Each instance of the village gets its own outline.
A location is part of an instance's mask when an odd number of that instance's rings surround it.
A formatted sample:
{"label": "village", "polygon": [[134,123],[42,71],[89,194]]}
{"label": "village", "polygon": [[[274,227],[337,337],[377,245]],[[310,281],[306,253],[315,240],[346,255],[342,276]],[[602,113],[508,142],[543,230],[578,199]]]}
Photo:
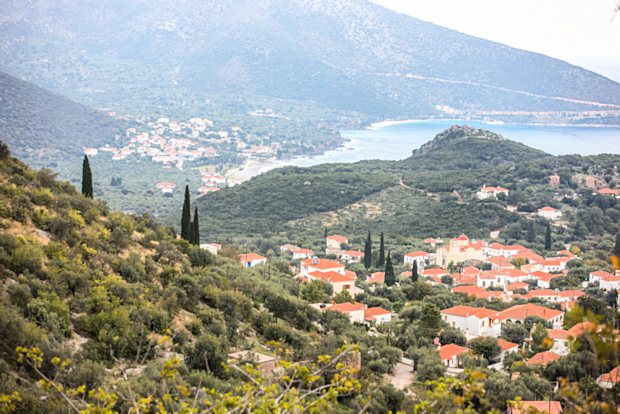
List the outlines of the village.
{"label": "village", "polygon": [[[466,338],[466,344],[442,343],[438,336],[434,341],[436,352],[449,375],[456,376],[464,370],[462,361],[472,356],[471,342],[492,337],[501,350],[488,367],[509,374],[505,360],[513,361],[509,355],[528,355],[524,362],[528,366],[542,368],[570,353],[572,342],[585,333],[601,328],[593,323],[583,322],[564,329],[565,317],[591,289],[597,289],[615,300],[615,306],[620,305],[617,291],[620,287],[620,270],[614,273],[604,269],[590,271],[579,287],[566,287],[562,280],[568,274],[570,267],[582,261],[579,247],[566,244],[562,250],[552,251],[529,248],[519,244],[505,245],[496,240],[498,233],[492,233],[489,240],[473,239],[464,234],[446,240],[432,237],[419,241],[426,247],[403,254],[398,262],[393,258],[384,263],[384,271],[361,271],[367,250],[355,248],[346,235],[326,233],[323,251],[316,252],[309,248],[288,243],[280,245],[276,257],[288,259],[292,276],[301,286],[313,284],[323,286],[330,299],[310,305],[321,312],[337,312],[347,316],[351,323],[366,326],[371,335],[388,335],[393,323],[399,323],[399,312],[363,302],[375,289],[383,290],[413,281],[437,288],[448,289],[451,294],[466,298],[465,303],[440,309],[439,315],[444,325],[457,330]],[[405,388],[413,377],[415,365],[411,359],[403,357],[389,378],[395,386]],[[543,205],[528,217],[556,225],[562,218],[562,210]],[[271,258],[252,251],[239,255],[239,262],[246,268],[258,268],[269,266]],[[503,328],[514,324],[528,326],[529,333],[521,344],[503,339]],[[508,195],[508,188],[483,186],[475,195],[478,199],[498,199]],[[620,367],[596,379],[600,387],[610,388],[620,381]],[[539,352],[527,353],[537,329],[543,329],[548,344]],[[600,195],[618,197],[618,191],[591,183],[591,187]],[[200,245],[214,255],[223,248],[215,242]],[[550,401],[531,401],[532,408]],[[394,280],[389,280],[394,269],[399,269]],[[552,175],[549,184],[553,186],[557,183]]]}
{"label": "village", "polygon": [[[191,165],[199,168],[204,185],[198,191],[202,195],[239,183],[234,180],[228,180],[220,173],[216,172],[217,166],[222,166],[234,158],[232,165],[249,160],[274,160],[280,147],[279,143],[264,143],[265,139],[243,131],[238,125],[227,128],[218,128],[214,126],[214,121],[207,118],[195,117],[181,121],[174,120],[168,117],[162,117],[152,120],[141,117],[124,117],[138,125],[126,129],[124,137],[118,139],[118,146],[108,145],[98,148],[85,148],[84,152],[89,158],[103,153],[110,154],[113,162],[121,161],[133,156],[147,159],[166,168],[175,168],[182,171],[190,163],[199,161],[201,165]],[[173,192],[177,185],[173,182],[158,182],[153,185],[165,195]]]}

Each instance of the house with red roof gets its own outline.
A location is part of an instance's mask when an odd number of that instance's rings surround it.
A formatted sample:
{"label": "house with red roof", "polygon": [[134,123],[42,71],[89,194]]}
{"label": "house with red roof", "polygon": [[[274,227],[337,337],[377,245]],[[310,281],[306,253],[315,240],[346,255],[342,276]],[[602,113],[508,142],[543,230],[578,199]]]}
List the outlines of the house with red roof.
{"label": "house with red roof", "polygon": [[343,274],[333,271],[329,271],[321,272],[318,271],[314,272],[310,272],[304,276],[308,281],[320,280],[332,286],[333,295],[337,295],[343,291],[349,291],[353,295],[355,291],[355,283],[357,279],[356,277],[348,274]]}
{"label": "house with red roof", "polygon": [[476,197],[481,200],[490,199],[490,198],[497,199],[500,194],[508,195],[508,189],[499,186],[497,187],[483,186],[480,191],[476,193]]}
{"label": "house with red roof", "polygon": [[574,301],[578,298],[586,294],[579,290],[565,290],[563,291],[547,289],[542,289],[538,290],[531,290],[528,294],[524,295],[524,299],[529,300],[536,298],[552,303],[568,302]]}
{"label": "house with red roof", "polygon": [[562,217],[562,212],[559,210],[549,206],[545,206],[537,210],[537,214],[538,216],[547,220],[553,221],[558,220]]}
{"label": "house with red roof", "polygon": [[530,286],[528,283],[522,282],[517,282],[513,283],[510,283],[506,285],[504,289],[507,294],[509,295],[513,295],[516,290],[524,289],[525,291],[529,290]]}
{"label": "house with red roof", "polygon": [[518,352],[519,348],[518,344],[507,341],[501,338],[498,338],[498,345],[500,346],[501,350],[500,355],[499,357],[501,362],[503,363],[505,356],[510,353]]}
{"label": "house with red roof", "polygon": [[391,312],[380,307],[374,307],[370,308],[366,308],[364,314],[364,318],[365,322],[370,323],[378,324],[387,323],[392,320],[392,312]]}
{"label": "house with red roof", "polygon": [[561,414],[563,411],[560,401],[553,401],[525,401],[515,402],[511,403],[511,414],[526,414],[532,412],[547,414]]}
{"label": "house with red roof", "polygon": [[537,280],[537,286],[544,289],[549,289],[551,281],[556,278],[565,276],[562,274],[551,274],[547,272],[541,271],[536,271],[529,273],[529,278]]}
{"label": "house with red roof", "polygon": [[380,283],[384,283],[385,281],[385,272],[374,272],[366,279],[367,283],[371,284]]}
{"label": "house with red roof", "polygon": [[219,244],[215,243],[203,243],[205,244],[200,244],[200,248],[204,250],[206,250],[210,253],[214,255],[217,255],[218,253],[222,248],[223,247]]}
{"label": "house with red roof", "polygon": [[408,266],[412,266],[414,261],[417,262],[418,269],[422,270],[427,265],[431,265],[435,264],[435,254],[422,251],[415,251],[407,253],[403,256],[403,263]]}
{"label": "house with red roof", "polygon": [[500,323],[513,322],[524,323],[527,318],[531,316],[536,316],[550,323],[556,328],[561,328],[564,317],[564,312],[532,304],[525,304],[521,305],[516,305],[497,313],[495,317]]}
{"label": "house with red roof", "polygon": [[503,256],[498,256],[484,259],[484,261],[491,264],[491,270],[502,271],[508,269],[516,269],[515,265],[513,264],[511,260]]}
{"label": "house with red roof", "polygon": [[617,366],[609,372],[602,375],[598,377],[597,382],[602,388],[608,389],[613,388],[616,384],[620,383],[620,366]]}
{"label": "house with red roof", "polygon": [[446,344],[448,345],[441,346],[438,350],[439,356],[443,364],[447,367],[451,368],[455,368],[459,367],[460,363],[460,357],[464,354],[470,351],[470,349],[459,345],[453,344]]}
{"label": "house with red roof", "polygon": [[545,351],[536,354],[525,362],[529,365],[539,365],[545,368],[548,364],[561,358],[561,356],[551,351]]}
{"label": "house with red roof", "polygon": [[477,299],[489,300],[496,299],[502,300],[506,297],[503,292],[492,291],[488,291],[485,289],[478,286],[463,285],[451,288],[453,293],[459,293],[474,297]]}
{"label": "house with red roof", "polygon": [[614,290],[612,289],[620,290],[620,275],[614,275],[605,271],[600,270],[590,273],[589,278],[589,283],[598,283],[600,288],[609,291]]}
{"label": "house with red roof", "polygon": [[348,316],[352,323],[364,323],[366,306],[364,304],[356,302],[355,303],[345,302],[346,303],[334,304],[326,304],[325,306],[321,305],[320,310],[323,311],[333,311],[342,313]]}
{"label": "house with red roof", "polygon": [[239,259],[243,267],[249,268],[250,267],[254,267],[258,265],[263,264],[267,262],[267,258],[258,254],[254,253],[248,253],[239,255]]}
{"label": "house with red roof", "polygon": [[608,188],[609,187],[605,187],[598,190],[598,194],[602,195],[609,196],[617,198],[620,198],[620,190]]}
{"label": "house with red roof", "polygon": [[300,264],[300,274],[303,276],[313,272],[336,272],[345,275],[345,268],[343,264],[335,260],[318,258],[309,258],[301,261]]}
{"label": "house with red roof", "polygon": [[310,249],[306,249],[298,248],[293,250],[292,251],[293,255],[293,259],[296,260],[306,259],[314,255],[314,251]]}
{"label": "house with red roof", "polygon": [[325,238],[327,248],[332,248],[341,249],[343,246],[348,244],[348,238],[344,236],[338,235],[330,235]]}
{"label": "house with red roof", "polygon": [[292,251],[300,249],[300,247],[299,246],[287,243],[280,246],[280,250],[281,252],[285,252],[289,251],[292,252]]}
{"label": "house with red roof", "polygon": [[449,272],[441,268],[433,268],[429,269],[426,269],[418,273],[421,275],[419,276],[435,278],[434,277],[440,278],[443,276],[449,275]]}
{"label": "house with red roof", "polygon": [[346,263],[359,263],[364,257],[364,253],[360,251],[354,250],[350,250],[342,251],[342,250],[335,254],[338,258],[338,259]]}
{"label": "house with red roof", "polygon": [[463,332],[466,336],[470,338],[482,336],[499,336],[499,327],[496,327],[495,317],[497,311],[487,309],[460,305],[440,311],[442,319],[450,326],[457,328]]}

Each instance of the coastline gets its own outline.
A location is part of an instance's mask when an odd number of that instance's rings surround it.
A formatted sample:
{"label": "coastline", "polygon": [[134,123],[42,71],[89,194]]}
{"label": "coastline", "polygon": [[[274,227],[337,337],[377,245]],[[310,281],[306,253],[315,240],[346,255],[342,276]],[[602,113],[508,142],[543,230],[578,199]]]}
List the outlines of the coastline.
{"label": "coastline", "polygon": [[363,128],[366,129],[375,131],[383,128],[406,124],[410,124],[431,121],[445,121],[459,123],[463,123],[474,122],[491,126],[522,126],[545,127],[573,127],[596,128],[620,128],[620,124],[582,124],[560,123],[547,123],[525,122],[510,122],[474,119],[466,119],[468,120],[452,118],[429,118],[425,119],[387,120],[372,123]]}

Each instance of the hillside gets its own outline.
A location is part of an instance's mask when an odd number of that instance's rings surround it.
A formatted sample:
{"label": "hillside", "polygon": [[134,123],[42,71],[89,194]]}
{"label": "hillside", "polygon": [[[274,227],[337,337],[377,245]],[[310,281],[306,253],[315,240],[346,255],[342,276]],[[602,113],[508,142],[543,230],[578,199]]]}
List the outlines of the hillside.
{"label": "hillside", "polygon": [[117,137],[122,136],[127,125],[99,112],[1,72],[0,73],[0,138],[11,146],[16,155],[27,160],[49,162],[82,155],[85,147],[98,147],[114,141]]}
{"label": "hillside", "polygon": [[[586,171],[607,174],[620,159],[615,155],[588,157],[571,156],[555,157],[484,130],[454,126],[440,134],[403,161],[366,161],[345,165],[321,165],[309,168],[287,168],[266,173],[238,186],[206,196],[197,201],[207,224],[202,230],[212,239],[240,236],[291,234],[320,234],[325,227],[362,237],[368,229],[421,238],[432,236],[447,237],[456,233],[465,232],[474,237],[485,237],[491,230],[505,229],[521,220],[519,214],[507,210],[505,204],[474,200],[474,193],[484,185],[500,185],[516,190],[509,200],[512,205],[524,204],[523,208],[533,208],[528,198],[534,197],[537,203],[558,203],[551,198],[559,196],[547,184],[549,175],[562,172],[569,192],[578,189],[582,184],[573,177]],[[613,235],[615,209],[611,209],[605,224]]]}
{"label": "hillside", "polygon": [[[539,317],[515,316],[521,323],[503,322],[500,339],[522,350],[504,358],[502,372],[487,367],[500,356],[499,339],[485,335],[467,343],[465,335],[441,316],[448,308],[479,307],[478,312],[494,315],[526,308],[564,315],[559,304],[514,297],[510,304],[499,300],[479,299],[451,291],[443,280],[401,277],[397,284],[370,285],[361,263],[346,264],[346,276],[354,285],[355,298],[347,291],[336,293],[331,285],[318,280],[307,283],[293,273],[291,256],[271,248],[271,239],[259,234],[259,243],[270,251],[267,262],[243,269],[236,246],[227,243],[216,256],[177,237],[173,229],[160,226],[147,215],[136,217],[110,211],[104,202],[83,197],[72,185],[58,181],[51,170],[34,171],[10,155],[7,145],[0,143],[0,313],[0,410],[7,413],[72,412],[110,413],[153,412],[186,413],[316,412],[361,413],[409,412],[441,403],[441,412],[456,413],[474,407],[480,413],[505,411],[514,399],[533,401],[543,395],[584,412],[616,413],[616,389],[596,388],[596,399],[588,399],[594,385],[580,386],[580,378],[596,378],[618,366],[617,335],[612,328],[618,314],[608,305],[617,299],[590,285],[564,319],[563,327],[572,333],[595,320],[599,327],[544,368],[529,361],[548,345],[547,331]],[[612,270],[607,260],[612,238],[585,240],[598,231],[588,227],[571,249],[581,254],[568,262],[566,275],[551,286],[572,295],[593,270]],[[448,379],[441,351],[456,346],[472,355],[462,363],[471,367]],[[606,212],[592,220],[584,207],[583,223],[607,226],[613,210],[619,215],[618,202],[592,198],[592,209]],[[616,158],[594,157],[584,160],[606,170]],[[562,248],[570,236],[556,230],[553,249]],[[397,185],[385,190],[393,200],[405,195]],[[540,236],[527,244],[540,253]],[[563,176],[571,163],[556,160]],[[414,209],[420,208],[413,199],[401,199]],[[313,241],[325,246],[322,232]],[[397,273],[411,268],[396,263]],[[382,226],[383,213],[372,219]],[[436,214],[453,214],[440,206]]]}
{"label": "hillside", "polygon": [[3,19],[0,25],[0,69],[19,76],[89,104],[114,106],[120,102],[141,105],[145,102],[178,105],[188,100],[189,95],[232,94],[239,96],[265,96],[302,101],[314,101],[333,108],[352,110],[382,118],[438,115],[437,105],[464,111],[526,111],[607,110],[620,108],[600,103],[620,105],[620,85],[606,78],[556,59],[472,37],[385,9],[366,0],[267,0],[235,2],[234,6],[222,0],[188,1],[173,6],[162,0],[145,3],[122,0],[104,4],[96,1],[21,1],[3,0]]}
{"label": "hillside", "polygon": [[[129,412],[135,402],[133,395],[150,397],[140,405],[146,407],[158,401],[166,405],[168,412],[182,412],[182,400],[190,405],[197,388],[206,387],[213,391],[200,399],[201,412],[225,412],[236,404],[230,395],[243,396],[250,412],[260,409],[262,403],[272,407],[277,396],[304,406],[315,404],[320,391],[303,397],[290,395],[279,384],[280,376],[273,378],[272,401],[264,401],[261,389],[252,390],[252,382],[267,380],[260,372],[242,373],[224,368],[228,353],[248,350],[295,363],[331,354],[346,362],[353,351],[339,348],[345,343],[358,343],[363,353],[354,352],[368,365],[353,378],[345,369],[318,370],[320,382],[329,384],[335,375],[358,384],[348,391],[339,390],[330,397],[318,399],[322,407],[335,407],[339,391],[354,399],[341,409],[356,411],[362,382],[377,395],[396,391],[381,381],[381,373],[373,371],[371,362],[385,360],[367,349],[384,350],[398,359],[401,352],[385,345],[384,341],[367,335],[363,327],[350,325],[344,315],[320,313],[299,296],[299,288],[286,263],[275,261],[268,275],[258,269],[242,269],[235,249],[229,245],[217,257],[176,238],[173,230],[156,224],[148,215],[134,217],[110,211],[103,202],[85,198],[70,185],[56,180],[51,170],[34,171],[9,155],[6,145],[0,141],[0,313],[0,410],[11,413],[66,412],[67,405],[99,412]],[[40,387],[39,378],[52,388]],[[175,396],[171,402],[164,394]]]}

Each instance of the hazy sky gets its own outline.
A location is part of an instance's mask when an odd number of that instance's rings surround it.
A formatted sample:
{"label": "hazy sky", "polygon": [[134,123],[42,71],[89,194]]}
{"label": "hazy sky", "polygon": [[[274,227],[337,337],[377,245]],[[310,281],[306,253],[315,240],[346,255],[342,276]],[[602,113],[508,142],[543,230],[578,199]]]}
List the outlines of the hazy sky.
{"label": "hazy sky", "polygon": [[502,43],[515,47],[545,54],[594,71],[620,82],[620,12],[614,16],[615,0],[371,0],[376,3],[405,14],[465,33]]}

